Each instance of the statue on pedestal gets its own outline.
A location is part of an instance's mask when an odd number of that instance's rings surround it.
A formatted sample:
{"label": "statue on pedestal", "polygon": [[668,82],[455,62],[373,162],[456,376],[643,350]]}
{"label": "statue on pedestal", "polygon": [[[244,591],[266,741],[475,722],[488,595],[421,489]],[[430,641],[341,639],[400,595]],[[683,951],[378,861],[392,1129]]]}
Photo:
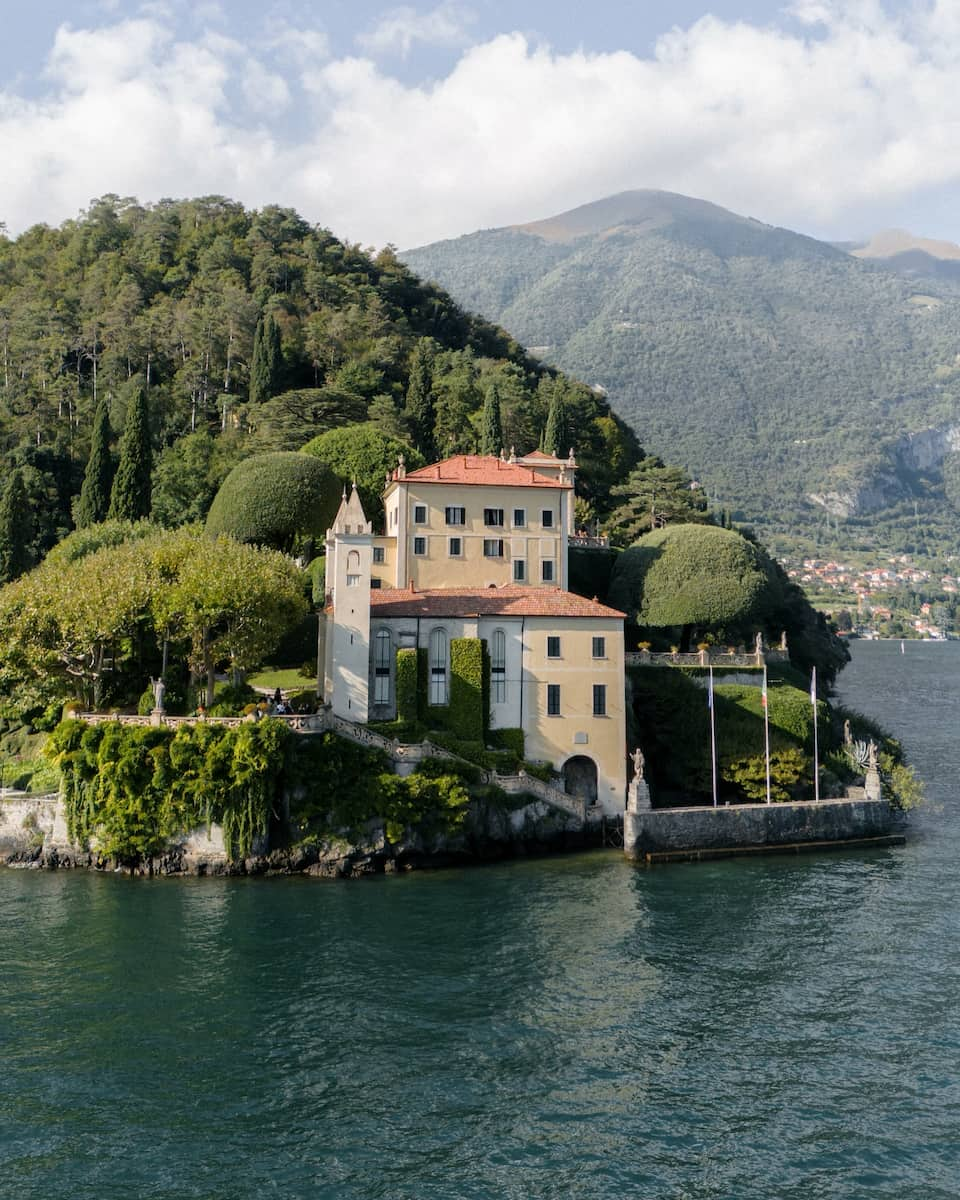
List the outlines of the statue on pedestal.
{"label": "statue on pedestal", "polygon": [[151,684],[154,695],[154,711],[162,712],[164,709],[164,703],[165,685],[162,677],[155,679],[151,677]]}

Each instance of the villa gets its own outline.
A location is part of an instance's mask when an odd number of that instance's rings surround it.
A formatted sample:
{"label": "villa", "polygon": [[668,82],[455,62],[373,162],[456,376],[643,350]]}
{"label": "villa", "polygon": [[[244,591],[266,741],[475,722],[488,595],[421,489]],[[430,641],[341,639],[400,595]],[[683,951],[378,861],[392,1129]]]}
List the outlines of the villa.
{"label": "villa", "polygon": [[405,652],[415,652],[424,721],[448,725],[452,701],[479,689],[463,664],[483,662],[483,728],[494,734],[522,730],[524,758],[553,766],[567,790],[612,816],[624,810],[626,787],[626,742],[623,613],[569,591],[568,544],[574,529],[575,461],[538,452],[524,457],[459,455],[408,473],[401,460],[384,487],[386,531],[375,535],[355,490],[344,498],[326,542],[328,600],[325,645],[325,695],[335,714],[357,724],[398,718],[398,664]]}

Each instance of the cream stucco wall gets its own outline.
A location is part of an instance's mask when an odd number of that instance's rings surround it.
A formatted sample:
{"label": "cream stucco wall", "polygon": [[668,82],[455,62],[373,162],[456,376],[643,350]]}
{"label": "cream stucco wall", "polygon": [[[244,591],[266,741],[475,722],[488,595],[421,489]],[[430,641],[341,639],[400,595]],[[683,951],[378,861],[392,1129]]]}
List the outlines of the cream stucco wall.
{"label": "cream stucco wall", "polygon": [[[549,761],[559,770],[570,758],[581,755],[592,760],[598,768],[598,801],[608,813],[622,812],[626,794],[626,730],[623,625],[618,618],[551,618],[526,618],[524,632],[524,720],[527,758]],[[606,716],[593,716],[593,684],[606,684]],[[547,688],[550,683],[560,686],[560,716],[548,716]],[[547,657],[547,637],[559,637],[561,654],[558,658]],[[605,658],[592,657],[592,638],[605,638]]]}
{"label": "cream stucco wall", "polygon": [[[405,588],[411,580],[418,589],[501,586],[516,583],[526,586],[567,587],[567,526],[572,497],[570,489],[541,487],[460,485],[405,480],[392,482],[385,494],[388,539],[397,538],[391,585]],[[484,525],[484,509],[503,509],[504,526]],[[446,507],[465,508],[464,525],[447,525]],[[485,557],[484,541],[503,540],[503,557]],[[524,579],[514,578],[514,560],[525,561]],[[514,509],[523,509],[527,520],[522,527],[513,523]],[[542,562],[553,562],[553,579],[543,580]],[[450,554],[450,538],[460,538],[461,555]],[[426,507],[426,520],[418,523],[415,519],[417,505]],[[414,554],[416,538],[425,539],[425,554]],[[553,526],[543,526],[544,509],[552,513]]]}

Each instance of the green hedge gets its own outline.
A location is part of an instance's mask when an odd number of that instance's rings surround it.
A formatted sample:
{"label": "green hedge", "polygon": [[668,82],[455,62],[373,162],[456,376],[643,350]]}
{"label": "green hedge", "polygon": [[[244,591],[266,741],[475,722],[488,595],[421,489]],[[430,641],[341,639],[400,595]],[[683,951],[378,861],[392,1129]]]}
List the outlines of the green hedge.
{"label": "green hedge", "polygon": [[467,741],[484,741],[487,707],[484,703],[484,648],[481,640],[474,638],[455,638],[450,640],[450,685],[449,704],[444,722],[453,733]]}
{"label": "green hedge", "polygon": [[398,649],[396,656],[396,686],[397,720],[410,723],[418,721],[418,652],[414,649]]}
{"label": "green hedge", "polygon": [[524,731],[520,728],[502,728],[488,731],[487,743],[494,748],[511,751],[519,760],[523,760],[525,749]]}

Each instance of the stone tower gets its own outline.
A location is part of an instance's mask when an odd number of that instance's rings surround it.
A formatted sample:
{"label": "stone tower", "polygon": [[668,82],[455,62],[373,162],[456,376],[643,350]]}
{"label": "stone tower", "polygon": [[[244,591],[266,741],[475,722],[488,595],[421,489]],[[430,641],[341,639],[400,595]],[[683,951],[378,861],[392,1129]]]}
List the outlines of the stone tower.
{"label": "stone tower", "polygon": [[328,598],[333,611],[329,612],[325,652],[325,700],[332,705],[333,714],[354,722],[365,723],[368,718],[368,687],[370,620],[370,597],[373,551],[372,525],[366,519],[355,483],[348,499],[346,491],[332,527],[327,532],[326,545]]}

